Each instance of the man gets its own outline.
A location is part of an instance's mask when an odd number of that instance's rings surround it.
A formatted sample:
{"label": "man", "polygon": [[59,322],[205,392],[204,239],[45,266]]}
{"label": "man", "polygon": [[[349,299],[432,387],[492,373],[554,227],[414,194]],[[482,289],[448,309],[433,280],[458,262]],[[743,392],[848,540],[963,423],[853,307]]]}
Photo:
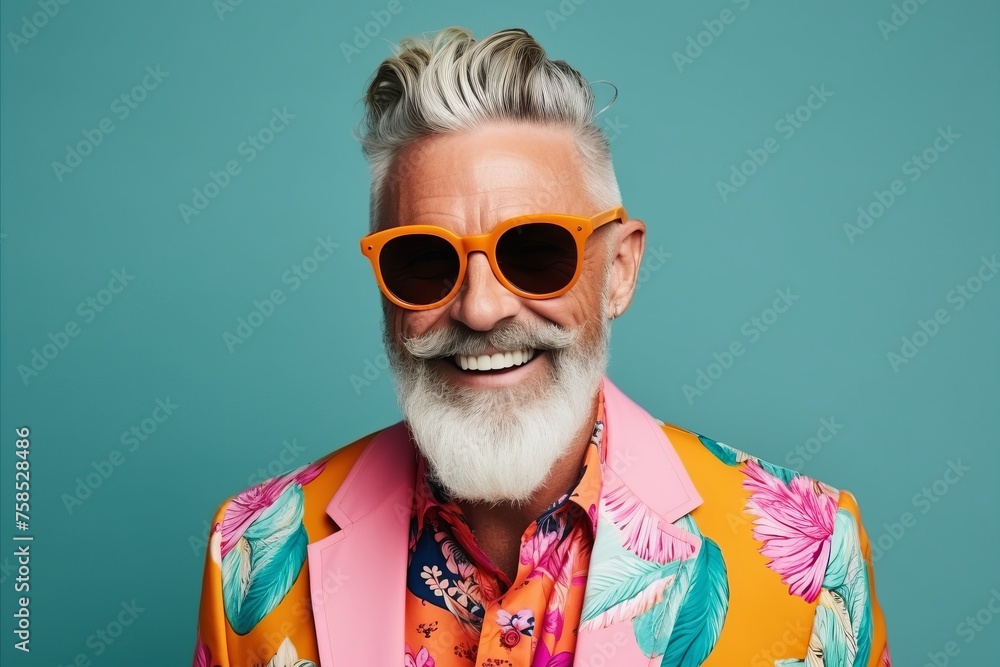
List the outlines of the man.
{"label": "man", "polygon": [[408,39],[380,66],[367,92],[363,147],[371,169],[371,233],[360,242],[383,296],[385,342],[404,421],[333,452],[322,459],[245,491],[223,504],[215,516],[205,568],[195,665],[341,666],[564,665],[890,665],[884,620],[876,598],[868,542],[852,495],[653,418],[605,378],[610,321],[624,313],[633,297],[644,248],[645,227],[623,209],[606,139],[594,122],[593,93],[579,73],[561,61],[550,61],[536,41],[523,30],[503,30],[477,42],[466,30],[451,28],[428,40]]}

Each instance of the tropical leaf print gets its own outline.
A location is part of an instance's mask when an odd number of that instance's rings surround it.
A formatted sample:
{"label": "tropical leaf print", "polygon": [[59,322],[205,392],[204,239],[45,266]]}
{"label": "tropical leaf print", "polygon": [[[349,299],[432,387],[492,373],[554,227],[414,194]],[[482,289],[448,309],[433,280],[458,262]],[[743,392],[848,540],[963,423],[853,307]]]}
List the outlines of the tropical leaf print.
{"label": "tropical leaf print", "polygon": [[705,447],[722,462],[730,466],[735,466],[751,457],[748,454],[730,446],[707,437],[698,434],[698,438]]}
{"label": "tropical leaf print", "polygon": [[794,476],[790,483],[764,469],[757,461],[747,459],[742,466],[747,477],[742,486],[751,492],[746,506],[748,511],[757,516],[754,522],[753,537],[764,543],[759,552],[769,558],[768,567],[780,575],[792,594],[813,603],[819,595],[830,554],[837,500],[804,476]]}
{"label": "tropical leaf print", "polygon": [[680,564],[679,560],[663,564],[641,558],[625,547],[609,514],[602,508],[598,514],[598,528],[592,554],[581,620],[581,629],[605,627],[617,622],[628,620],[649,610],[661,599],[665,588],[669,585]]}
{"label": "tropical leaf print", "polygon": [[303,494],[300,486],[293,484],[286,487],[273,503],[263,510],[235,541],[222,560],[223,596],[226,615],[234,631],[240,635],[247,634],[269,613],[277,606],[290,589],[300,571],[306,556],[308,538],[302,522]]}
{"label": "tropical leaf print", "polygon": [[755,457],[731,446],[704,436],[698,435],[699,440],[714,456],[727,465],[736,466],[746,461],[752,461],[764,469],[770,474],[788,484],[797,476],[796,472]]}
{"label": "tropical leaf print", "polygon": [[211,651],[207,643],[202,640],[200,633],[196,637],[196,645],[195,652],[192,664],[192,667],[216,667],[212,660]]}
{"label": "tropical leaf print", "polygon": [[299,659],[295,647],[287,636],[280,645],[276,653],[267,664],[266,667],[317,667],[313,661],[305,659]]}
{"label": "tropical leaf print", "polygon": [[613,524],[622,535],[622,546],[642,559],[663,564],[685,558],[693,554],[694,547],[670,532],[672,526],[666,524],[628,489],[610,474],[606,474],[607,487],[601,501],[604,509]]}
{"label": "tropical leaf print", "polygon": [[870,654],[873,630],[872,621],[871,599],[866,565],[861,549],[857,524],[853,515],[845,509],[839,509],[836,514],[830,560],[824,577],[823,586],[831,591],[843,601],[849,624],[847,630],[856,646],[857,657],[853,664],[866,665]]}
{"label": "tropical leaf print", "polygon": [[[807,656],[804,660],[778,661],[781,667],[804,665],[811,667],[834,665],[846,667],[862,667],[868,664],[871,651],[873,630],[870,592],[866,565],[861,551],[856,520],[847,509],[839,509],[836,513],[829,560],[818,599]],[[880,657],[882,667],[891,667],[887,646]]]}
{"label": "tropical leaf print", "polygon": [[695,667],[701,664],[714,648],[722,631],[728,609],[729,593],[727,570],[721,551],[717,543],[701,534],[693,520],[689,516],[681,518],[678,523],[690,532],[701,537],[702,541],[697,556],[684,562],[668,596],[669,602],[678,601],[679,609],[668,607],[666,617],[671,626],[666,634],[669,638],[661,665],[665,667]]}

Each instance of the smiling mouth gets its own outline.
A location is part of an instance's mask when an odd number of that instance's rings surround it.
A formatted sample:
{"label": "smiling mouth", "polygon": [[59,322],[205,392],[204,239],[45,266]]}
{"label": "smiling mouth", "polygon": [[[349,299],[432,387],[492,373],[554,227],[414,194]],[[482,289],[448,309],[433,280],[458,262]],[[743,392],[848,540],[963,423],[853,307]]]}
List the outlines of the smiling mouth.
{"label": "smiling mouth", "polygon": [[489,372],[501,371],[524,365],[531,361],[540,351],[535,349],[527,348],[516,350],[496,353],[489,355],[455,355],[450,358],[453,363],[464,371]]}

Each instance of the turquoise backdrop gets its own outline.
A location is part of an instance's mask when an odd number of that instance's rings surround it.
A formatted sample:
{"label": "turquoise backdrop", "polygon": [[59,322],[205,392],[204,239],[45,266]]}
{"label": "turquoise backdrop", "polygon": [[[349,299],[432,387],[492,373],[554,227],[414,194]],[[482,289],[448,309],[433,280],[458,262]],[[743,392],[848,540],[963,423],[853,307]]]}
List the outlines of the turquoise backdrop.
{"label": "turquoise backdrop", "polygon": [[[399,418],[379,339],[379,295],[357,244],[367,225],[367,171],[354,137],[366,80],[399,37],[458,24],[485,33],[521,26],[592,80],[611,80],[621,93],[601,119],[610,138],[628,210],[649,225],[647,256],[636,300],[614,327],[610,376],[655,415],[855,492],[876,550],[877,584],[897,665],[984,665],[1000,652],[1000,622],[986,606],[1000,594],[998,495],[998,74],[997,3],[934,0],[768,3],[758,0],[694,2],[362,0],[358,2],[231,0],[118,1],[12,0],[2,6],[2,205],[2,412],[0,416],[0,639],[3,665],[149,665],[189,664],[208,519],[222,499],[281,470],[297,467]],[[30,655],[14,649],[18,568],[13,535],[30,536]],[[16,432],[29,427],[30,509],[27,530],[15,527]],[[130,622],[116,638],[106,633],[120,616]]]}

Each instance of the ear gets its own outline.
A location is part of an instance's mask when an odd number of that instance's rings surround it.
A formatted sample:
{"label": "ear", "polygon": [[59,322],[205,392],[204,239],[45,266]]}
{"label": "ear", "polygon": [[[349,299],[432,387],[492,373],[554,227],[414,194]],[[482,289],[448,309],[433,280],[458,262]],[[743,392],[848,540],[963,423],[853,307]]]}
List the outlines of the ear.
{"label": "ear", "polygon": [[637,284],[638,276],[645,248],[646,227],[642,221],[637,219],[629,219],[620,226],[617,237],[611,242],[618,244],[610,265],[609,316],[615,318],[616,308],[618,317],[626,311],[633,297]]}

